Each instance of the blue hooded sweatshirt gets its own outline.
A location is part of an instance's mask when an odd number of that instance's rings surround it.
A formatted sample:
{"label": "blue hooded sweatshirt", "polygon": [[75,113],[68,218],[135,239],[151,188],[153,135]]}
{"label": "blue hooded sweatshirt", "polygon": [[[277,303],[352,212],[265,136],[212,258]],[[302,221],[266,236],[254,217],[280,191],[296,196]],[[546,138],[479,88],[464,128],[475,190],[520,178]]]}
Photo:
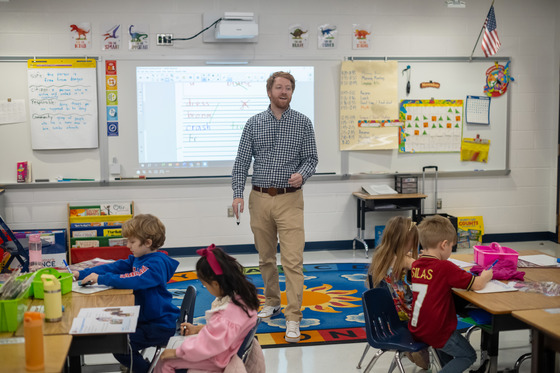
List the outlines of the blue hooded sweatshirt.
{"label": "blue hooded sweatshirt", "polygon": [[140,311],[138,323],[147,323],[159,325],[166,328],[175,328],[180,311],[177,307],[172,304],[172,295],[167,289],[166,285],[173,275],[179,263],[165,254],[156,251],[137,258],[131,255],[125,260],[119,260],[115,262],[79,271],[79,278],[82,279],[91,273],[98,273],[98,284],[114,287],[118,289],[132,289],[135,296],[135,305],[140,305]]}

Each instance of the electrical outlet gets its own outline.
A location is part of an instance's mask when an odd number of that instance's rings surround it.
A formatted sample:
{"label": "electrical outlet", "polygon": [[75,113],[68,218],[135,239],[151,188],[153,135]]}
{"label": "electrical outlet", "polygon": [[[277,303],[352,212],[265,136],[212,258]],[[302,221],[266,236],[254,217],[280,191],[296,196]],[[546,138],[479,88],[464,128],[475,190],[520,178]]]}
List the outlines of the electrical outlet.
{"label": "electrical outlet", "polygon": [[172,46],[173,44],[173,34],[169,33],[158,33],[156,36],[156,45],[159,46]]}
{"label": "electrical outlet", "polygon": [[234,217],[233,206],[228,206],[227,209],[227,217],[231,218]]}
{"label": "electrical outlet", "polygon": [[439,198],[437,200],[437,209],[441,209],[442,207],[442,200],[443,199]]}

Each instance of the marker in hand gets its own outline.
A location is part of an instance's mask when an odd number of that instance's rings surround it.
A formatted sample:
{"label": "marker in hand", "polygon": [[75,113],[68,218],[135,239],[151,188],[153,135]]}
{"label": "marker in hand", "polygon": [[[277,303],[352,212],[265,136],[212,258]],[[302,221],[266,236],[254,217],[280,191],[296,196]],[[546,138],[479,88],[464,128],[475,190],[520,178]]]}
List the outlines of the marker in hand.
{"label": "marker in hand", "polygon": [[487,270],[491,270],[495,265],[498,261],[498,259],[496,259]]}
{"label": "marker in hand", "polygon": [[241,203],[238,203],[237,208],[238,208],[237,211],[237,220],[236,222],[238,226],[240,223],[240,216],[241,212],[240,207],[241,209]]}

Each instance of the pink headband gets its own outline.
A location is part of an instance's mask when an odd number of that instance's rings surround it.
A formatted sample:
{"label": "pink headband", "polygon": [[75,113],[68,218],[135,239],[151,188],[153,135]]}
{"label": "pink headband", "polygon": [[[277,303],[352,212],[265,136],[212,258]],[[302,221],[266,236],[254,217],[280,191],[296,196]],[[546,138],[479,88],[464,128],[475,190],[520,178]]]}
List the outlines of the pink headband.
{"label": "pink headband", "polygon": [[200,249],[196,251],[198,255],[199,255],[206,258],[211,268],[217,276],[218,275],[222,275],[223,273],[222,269],[215,256],[213,252],[212,251],[216,248],[214,244],[211,244],[211,245],[204,249]]}

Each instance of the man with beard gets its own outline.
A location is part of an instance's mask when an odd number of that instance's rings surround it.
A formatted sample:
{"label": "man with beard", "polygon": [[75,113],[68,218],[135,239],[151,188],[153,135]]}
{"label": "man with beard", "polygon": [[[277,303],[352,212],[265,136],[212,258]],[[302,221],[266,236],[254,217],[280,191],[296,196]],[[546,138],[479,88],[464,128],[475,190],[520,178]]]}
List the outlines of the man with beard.
{"label": "man with beard", "polygon": [[269,318],[281,313],[281,298],[276,257],[278,241],[280,245],[281,261],[286,280],[286,293],[287,305],[284,310],[286,322],[286,342],[297,343],[300,339],[299,325],[302,318],[301,310],[304,278],[303,273],[303,252],[305,243],[302,186],[308,178],[314,174],[318,159],[313,127],[309,118],[289,107],[295,86],[295,78],[289,73],[280,71],[272,74],[267,81],[267,93],[271,102],[267,110],[250,118],[244,128],[232,172],[233,206],[234,213],[237,217],[244,209],[243,193],[248,172],[253,157],[252,189],[249,198],[250,221],[256,248],[259,254],[259,265],[265,288],[265,303],[258,316],[262,318]]}

